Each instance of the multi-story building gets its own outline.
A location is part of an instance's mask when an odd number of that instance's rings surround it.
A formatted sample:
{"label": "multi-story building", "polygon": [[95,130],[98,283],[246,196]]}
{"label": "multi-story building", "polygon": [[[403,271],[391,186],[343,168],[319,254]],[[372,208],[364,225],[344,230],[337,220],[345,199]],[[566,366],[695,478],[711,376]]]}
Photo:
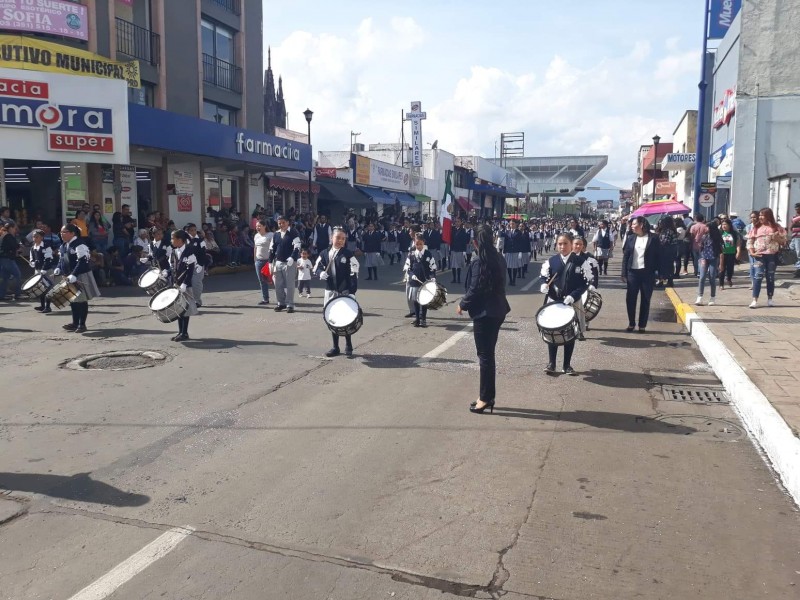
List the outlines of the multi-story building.
{"label": "multi-story building", "polygon": [[141,220],[148,211],[163,211],[179,226],[189,221],[202,222],[206,208],[234,207],[248,212],[264,199],[264,172],[311,170],[311,147],[306,143],[264,134],[264,95],[261,3],[238,0],[86,0],[50,3],[48,19],[41,19],[41,3],[20,3],[14,14],[21,18],[0,25],[0,204],[10,204],[17,218],[30,223],[38,216],[56,226],[71,216],[83,202],[99,205],[108,219],[126,203]]}
{"label": "multi-story building", "polygon": [[673,151],[665,156],[661,168],[669,174],[669,182],[675,186],[674,199],[685,204],[691,208],[693,201],[694,172],[696,159],[696,143],[698,110],[686,110],[673,133]]}

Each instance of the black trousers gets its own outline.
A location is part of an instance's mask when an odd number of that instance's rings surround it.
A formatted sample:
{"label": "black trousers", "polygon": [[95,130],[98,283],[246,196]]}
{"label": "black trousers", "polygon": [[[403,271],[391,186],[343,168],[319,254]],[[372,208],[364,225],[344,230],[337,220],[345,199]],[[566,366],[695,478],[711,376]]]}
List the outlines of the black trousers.
{"label": "black trousers", "polygon": [[86,325],[86,320],[88,316],[89,308],[88,302],[74,302],[70,304],[72,316],[73,325],[85,327]]}
{"label": "black trousers", "polygon": [[[564,353],[563,368],[565,369],[571,366],[571,361],[575,346],[575,340],[572,340],[564,345]],[[556,365],[557,355],[559,345],[548,343],[549,364],[554,366]]]}
{"label": "black trousers", "polygon": [[496,389],[496,368],[495,351],[500,329],[505,318],[483,317],[473,320],[473,331],[480,372],[479,398],[482,402],[493,403],[495,399]]}
{"label": "black trousers", "polygon": [[723,261],[719,271],[719,281],[721,286],[726,278],[728,282],[731,282],[733,277],[736,260],[735,254],[723,254]]}
{"label": "black trousers", "polygon": [[[332,333],[333,348],[340,349],[340,343],[339,345],[340,336]],[[352,340],[350,335],[345,335],[346,345],[346,349],[351,350],[353,348],[352,344]]]}
{"label": "black trousers", "polygon": [[639,328],[645,328],[648,324],[651,299],[653,293],[655,280],[654,274],[645,269],[630,269],[627,275],[627,286],[626,301],[629,324],[632,327],[636,326],[636,311],[637,299],[640,295],[640,301],[638,325]]}

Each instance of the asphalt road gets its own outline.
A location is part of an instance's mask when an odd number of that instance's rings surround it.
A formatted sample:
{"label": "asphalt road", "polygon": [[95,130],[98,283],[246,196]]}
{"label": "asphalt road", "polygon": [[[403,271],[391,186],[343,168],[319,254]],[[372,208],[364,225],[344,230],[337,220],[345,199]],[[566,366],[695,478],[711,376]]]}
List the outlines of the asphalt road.
{"label": "asphalt road", "polygon": [[[362,281],[358,296],[366,322],[355,338],[357,358],[323,359],[331,340],[322,320],[319,281],[312,300],[301,299],[293,316],[260,307],[253,273],[208,278],[203,312],[190,323],[191,341],[181,345],[169,341],[176,328],[156,321],[138,290],[111,289],[93,305],[87,335],[62,332],[68,312],[37,315],[30,304],[0,304],[0,390],[0,599],[213,599],[548,598],[563,600],[642,598],[793,599],[800,596],[800,517],[728,405],[666,401],[661,386],[715,386],[719,383],[673,317],[663,292],[656,292],[649,334],[625,334],[623,294],[612,276],[602,281],[604,308],[572,361],[580,377],[545,376],[546,351],[532,318],[541,301],[536,285],[524,293],[538,267],[509,294],[512,309],[499,338],[497,407],[494,415],[474,416],[466,408],[477,395],[477,365],[468,320],[456,317],[452,304],[430,315],[428,330],[410,327],[398,268],[386,266],[378,283]],[[71,371],[62,365],[83,355],[125,350],[165,352],[169,358],[153,368],[123,371]],[[454,301],[459,295],[448,274],[440,276]]]}

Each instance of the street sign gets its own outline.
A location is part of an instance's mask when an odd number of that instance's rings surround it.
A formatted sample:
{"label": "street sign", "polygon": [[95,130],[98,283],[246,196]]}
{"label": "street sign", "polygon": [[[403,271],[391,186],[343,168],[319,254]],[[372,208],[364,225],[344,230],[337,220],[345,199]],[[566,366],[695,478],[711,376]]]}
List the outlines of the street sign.
{"label": "street sign", "polygon": [[699,203],[702,207],[707,208],[714,206],[715,200],[715,194],[706,192],[700,194],[699,199]]}

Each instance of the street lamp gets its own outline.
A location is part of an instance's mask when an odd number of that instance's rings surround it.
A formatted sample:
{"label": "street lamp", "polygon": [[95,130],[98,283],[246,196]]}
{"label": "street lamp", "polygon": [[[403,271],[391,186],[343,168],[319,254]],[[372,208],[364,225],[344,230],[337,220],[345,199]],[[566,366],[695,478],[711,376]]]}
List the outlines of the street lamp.
{"label": "street lamp", "polygon": [[[316,212],[312,204],[312,180],[313,158],[313,154],[312,152],[308,175],[308,191],[309,211]],[[303,113],[307,122],[308,140],[309,150],[311,150],[311,124],[313,113],[308,107]]]}
{"label": "street lamp", "polygon": [[654,146],[653,173],[653,193],[652,200],[656,201],[656,190],[657,168],[657,156],[659,143],[661,138],[656,134],[653,138]]}

